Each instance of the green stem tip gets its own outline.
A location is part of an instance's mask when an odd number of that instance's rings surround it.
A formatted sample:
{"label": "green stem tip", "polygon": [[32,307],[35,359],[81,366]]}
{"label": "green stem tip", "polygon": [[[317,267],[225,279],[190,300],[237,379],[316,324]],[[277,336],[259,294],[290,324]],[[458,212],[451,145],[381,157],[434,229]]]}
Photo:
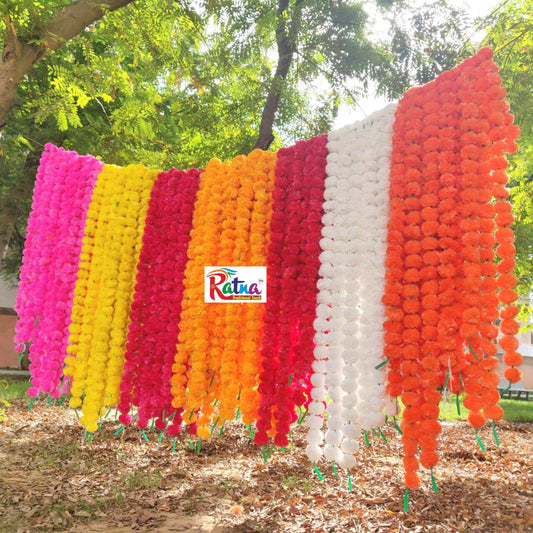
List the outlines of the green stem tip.
{"label": "green stem tip", "polygon": [[315,461],[314,465],[314,469],[320,481],[323,481],[324,478],[322,474],[318,468]]}
{"label": "green stem tip", "polygon": [[475,430],[475,436],[478,444],[480,448],[484,453],[485,449],[485,448],[479,436],[477,428]]}
{"label": "green stem tip", "polygon": [[379,369],[386,365],[389,361],[389,358],[388,358],[382,362],[375,367],[375,369]]}
{"label": "green stem tip", "polygon": [[431,473],[431,480],[433,489],[435,493],[437,493],[439,492],[436,481],[434,476],[433,469],[432,467],[430,471]]}
{"label": "green stem tip", "polygon": [[403,503],[404,508],[404,512],[407,513],[409,508],[409,496],[410,490],[411,489],[407,488],[404,494]]}
{"label": "green stem tip", "polygon": [[495,421],[493,419],[492,421],[492,428],[494,440],[497,447],[501,446],[500,445],[499,439],[497,434]]}

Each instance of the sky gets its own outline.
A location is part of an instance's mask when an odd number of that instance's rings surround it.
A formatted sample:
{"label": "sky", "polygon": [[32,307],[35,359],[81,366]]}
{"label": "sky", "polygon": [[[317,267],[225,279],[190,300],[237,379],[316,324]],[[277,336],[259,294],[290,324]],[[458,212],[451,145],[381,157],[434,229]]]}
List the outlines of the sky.
{"label": "sky", "polygon": [[[341,107],[339,114],[334,124],[334,129],[336,129],[356,121],[361,120],[375,111],[384,107],[389,101],[384,98],[370,95],[366,98],[363,98],[358,101],[358,105]],[[472,19],[488,16],[494,9],[504,3],[506,0],[449,0],[450,4],[465,8],[469,13]],[[475,36],[470,40],[476,42],[476,38],[480,41],[483,37],[483,33],[478,36]],[[423,4],[428,3],[421,0],[417,3]]]}

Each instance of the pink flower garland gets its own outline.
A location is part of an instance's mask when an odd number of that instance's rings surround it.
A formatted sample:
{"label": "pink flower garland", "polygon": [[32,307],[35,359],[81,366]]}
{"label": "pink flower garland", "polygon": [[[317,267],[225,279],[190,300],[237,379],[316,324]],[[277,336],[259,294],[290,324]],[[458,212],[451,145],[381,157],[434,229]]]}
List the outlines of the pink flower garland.
{"label": "pink flower garland", "polygon": [[296,419],[295,406],[304,405],[309,400],[310,376],[312,372],[314,325],[315,316],[321,232],[322,208],[327,150],[326,146],[327,136],[320,136],[279,151],[278,156],[271,225],[271,241],[267,262],[268,284],[268,301],[265,308],[263,336],[262,365],[259,388],[261,397],[255,444],[262,445],[267,444],[269,434],[274,435],[274,444],[286,447],[291,423]]}
{"label": "pink flower garland", "polygon": [[[157,418],[155,424],[158,429],[164,429],[168,418],[174,410],[171,404],[170,380],[179,330],[179,321],[183,291],[183,278],[191,229],[194,204],[199,184],[200,171],[193,169],[186,172],[173,169],[158,176],[151,194],[138,270],[136,289],[132,305],[119,407],[121,414],[119,419],[124,424],[131,423],[130,404],[139,406],[137,426],[145,428],[150,418]],[[181,412],[176,412],[168,431],[175,434],[179,431]]]}
{"label": "pink flower garland", "polygon": [[67,388],[67,384],[62,384],[62,371],[67,345],[74,286],[76,281],[87,210],[102,163],[92,156],[80,156],[74,152],[47,143],[40,162],[33,197],[32,210],[28,223],[27,234],[15,309],[19,316],[15,336],[16,350],[29,346],[30,369],[32,374],[32,386],[27,393],[34,398],[41,393],[48,393],[53,397],[59,397]]}

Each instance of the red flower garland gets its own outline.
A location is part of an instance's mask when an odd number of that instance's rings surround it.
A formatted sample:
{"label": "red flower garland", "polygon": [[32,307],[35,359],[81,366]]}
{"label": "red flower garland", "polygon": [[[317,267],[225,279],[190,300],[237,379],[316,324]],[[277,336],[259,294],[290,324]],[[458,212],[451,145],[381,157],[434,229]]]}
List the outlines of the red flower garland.
{"label": "red flower garland", "polygon": [[268,284],[268,300],[265,306],[263,333],[262,368],[259,387],[261,397],[255,442],[259,445],[267,444],[269,433],[277,446],[286,446],[291,423],[296,419],[294,407],[304,405],[308,399],[313,359],[314,322],[315,316],[321,232],[322,207],[327,149],[327,135],[298,143],[294,146],[278,152],[275,188],[273,192],[273,211],[271,223],[271,241],[267,262]]}
{"label": "red flower garland", "polygon": [[[179,332],[179,321],[183,291],[183,278],[191,227],[194,204],[199,184],[199,170],[193,169],[186,171],[172,170],[159,174],[152,191],[138,269],[136,289],[132,305],[119,407],[121,423],[126,424],[131,423],[130,404],[138,406],[138,426],[145,428],[149,419],[157,416],[156,427],[163,430],[167,423],[164,417],[169,417],[174,410],[171,404],[172,398],[170,387],[175,350]],[[172,427],[181,424],[181,411],[173,416]]]}

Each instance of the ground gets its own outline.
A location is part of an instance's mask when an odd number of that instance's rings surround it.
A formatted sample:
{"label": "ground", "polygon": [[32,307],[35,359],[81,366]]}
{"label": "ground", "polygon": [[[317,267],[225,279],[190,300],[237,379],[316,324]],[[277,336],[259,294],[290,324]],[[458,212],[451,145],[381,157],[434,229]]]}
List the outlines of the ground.
{"label": "ground", "polygon": [[498,423],[499,448],[495,445],[491,427],[485,428],[479,433],[487,451],[481,450],[470,427],[463,421],[445,424],[441,440],[441,462],[434,472],[439,494],[433,491],[429,474],[424,472],[424,487],[409,494],[409,513],[404,513],[400,441],[393,425],[384,428],[387,443],[373,434],[358,455],[358,465],[351,474],[353,491],[349,490],[346,474],[339,469],[336,476],[331,465],[319,464],[323,477],[321,481],[304,455],[304,430],[297,426],[291,444],[285,453],[276,450],[266,462],[251,441],[249,431],[239,423],[229,425],[222,436],[203,443],[199,452],[192,449],[188,440],[177,441],[175,452],[168,436],[158,443],[158,434],[149,432],[149,443],[133,427],[114,436],[118,427],[111,416],[88,445],[73,410],[40,402],[29,413],[27,400],[15,399],[7,410],[7,422],[0,423],[0,532],[46,532],[53,531],[118,533],[136,531],[238,533],[311,532],[315,533],[431,531],[533,532],[533,423]]}

